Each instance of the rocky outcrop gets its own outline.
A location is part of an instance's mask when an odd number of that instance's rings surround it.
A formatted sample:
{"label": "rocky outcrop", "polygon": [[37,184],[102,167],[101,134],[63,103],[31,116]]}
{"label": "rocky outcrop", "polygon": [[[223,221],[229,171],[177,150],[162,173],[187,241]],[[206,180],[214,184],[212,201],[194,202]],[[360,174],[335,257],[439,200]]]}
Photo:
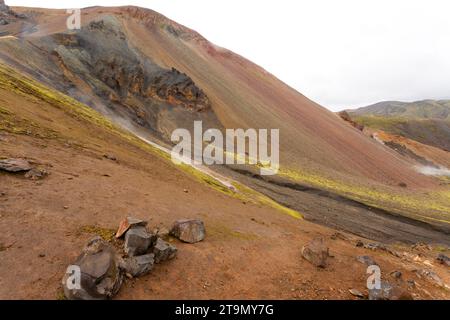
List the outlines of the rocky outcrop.
{"label": "rocky outcrop", "polygon": [[364,130],[364,126],[352,120],[351,116],[349,115],[347,111],[342,111],[338,113],[339,117],[348,123],[352,126],[360,131],[362,131]]}
{"label": "rocky outcrop", "polygon": [[0,0],[0,12],[7,12],[9,11],[9,7],[6,5],[4,0]]}

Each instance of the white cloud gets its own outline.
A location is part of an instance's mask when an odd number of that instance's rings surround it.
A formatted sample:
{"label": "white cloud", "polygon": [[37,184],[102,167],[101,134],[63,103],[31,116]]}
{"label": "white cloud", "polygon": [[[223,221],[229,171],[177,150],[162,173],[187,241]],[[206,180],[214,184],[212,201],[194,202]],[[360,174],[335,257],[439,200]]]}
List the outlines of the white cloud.
{"label": "white cloud", "polygon": [[[226,0],[127,0],[68,0],[64,1],[46,0],[45,7],[62,8],[83,7],[95,5],[112,6],[131,4],[151,8],[199,32],[214,43],[232,50],[259,64],[302,93],[321,104],[334,110],[351,106],[360,106],[383,100],[402,100],[409,101],[430,98],[450,98],[450,18],[450,2],[446,0],[398,0],[394,1],[382,0],[373,1],[349,0],[301,0]],[[9,5],[42,6],[42,0],[5,0]]]}

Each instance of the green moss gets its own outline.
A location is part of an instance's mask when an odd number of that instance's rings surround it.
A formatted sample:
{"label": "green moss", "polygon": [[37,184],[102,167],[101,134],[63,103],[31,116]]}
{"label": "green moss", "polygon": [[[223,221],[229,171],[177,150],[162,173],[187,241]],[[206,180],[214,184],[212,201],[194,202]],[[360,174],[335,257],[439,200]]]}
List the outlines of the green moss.
{"label": "green moss", "polygon": [[305,172],[301,172],[298,170],[291,170],[283,168],[279,171],[279,175],[303,183],[339,194],[373,207],[390,211],[401,214],[405,212],[414,217],[423,220],[437,221],[446,223],[450,223],[450,191],[440,192],[429,192],[421,194],[417,189],[414,194],[402,194],[395,190],[391,190],[387,187],[383,189],[374,187],[370,188],[361,185],[351,184]]}
{"label": "green moss", "polygon": [[251,233],[247,233],[230,229],[230,228],[222,224],[214,224],[208,226],[207,235],[209,237],[225,239],[238,239],[240,240],[251,241],[259,238],[257,235]]}
{"label": "green moss", "polygon": [[113,240],[116,232],[114,230],[93,225],[89,226],[85,226],[81,227],[78,231],[79,234],[85,233],[99,236],[104,240],[109,242]]}

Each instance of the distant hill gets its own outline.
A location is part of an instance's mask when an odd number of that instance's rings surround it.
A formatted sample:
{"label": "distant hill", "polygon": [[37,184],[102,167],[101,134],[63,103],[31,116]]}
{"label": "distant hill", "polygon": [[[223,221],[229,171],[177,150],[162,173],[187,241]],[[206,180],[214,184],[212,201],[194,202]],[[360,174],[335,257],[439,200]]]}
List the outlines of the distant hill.
{"label": "distant hill", "polygon": [[370,128],[382,130],[394,134],[400,135],[420,142],[426,144],[450,151],[450,100],[425,100],[409,103],[393,101],[386,102],[382,102],[366,107],[354,110],[347,111],[351,118],[359,124]]}

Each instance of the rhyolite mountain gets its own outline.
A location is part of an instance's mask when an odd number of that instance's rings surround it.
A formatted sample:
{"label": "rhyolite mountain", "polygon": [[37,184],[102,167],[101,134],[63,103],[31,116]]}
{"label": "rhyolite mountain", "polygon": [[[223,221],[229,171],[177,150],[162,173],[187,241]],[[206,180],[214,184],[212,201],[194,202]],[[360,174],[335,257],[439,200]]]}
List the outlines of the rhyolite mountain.
{"label": "rhyolite mountain", "polygon": [[[307,185],[391,211],[438,223],[446,218],[448,202],[443,194],[440,180],[420,173],[411,162],[397,155],[395,151],[371,139],[330,111],[310,100],[257,65],[226,49],[216,46],[194,31],[148,9],[127,6],[114,8],[92,7],[81,10],[81,30],[68,30],[66,22],[69,15],[63,10],[13,7],[5,13],[9,23],[0,27],[0,62],[38,81],[44,85],[70,96],[94,109],[124,127],[170,147],[171,132],[177,128],[193,129],[193,120],[203,120],[203,128],[251,128],[280,129],[280,166],[278,188],[289,187],[297,192]],[[288,202],[280,189],[272,198],[282,198],[285,204],[300,211],[308,210],[317,217],[325,216],[328,211],[299,200],[299,195],[293,195]],[[419,201],[423,194],[436,194],[427,202]],[[257,190],[270,194],[269,188],[256,185]],[[301,187],[293,186],[285,181],[301,183]],[[226,175],[235,173],[221,172]],[[333,217],[327,217],[325,223]],[[436,202],[444,205],[435,206]]]}
{"label": "rhyolite mountain", "polygon": [[450,151],[450,100],[421,100],[423,101],[409,102],[387,101],[354,110],[347,111],[353,120],[362,125],[376,129],[380,129],[390,133],[400,135],[410,139],[448,151]]}

